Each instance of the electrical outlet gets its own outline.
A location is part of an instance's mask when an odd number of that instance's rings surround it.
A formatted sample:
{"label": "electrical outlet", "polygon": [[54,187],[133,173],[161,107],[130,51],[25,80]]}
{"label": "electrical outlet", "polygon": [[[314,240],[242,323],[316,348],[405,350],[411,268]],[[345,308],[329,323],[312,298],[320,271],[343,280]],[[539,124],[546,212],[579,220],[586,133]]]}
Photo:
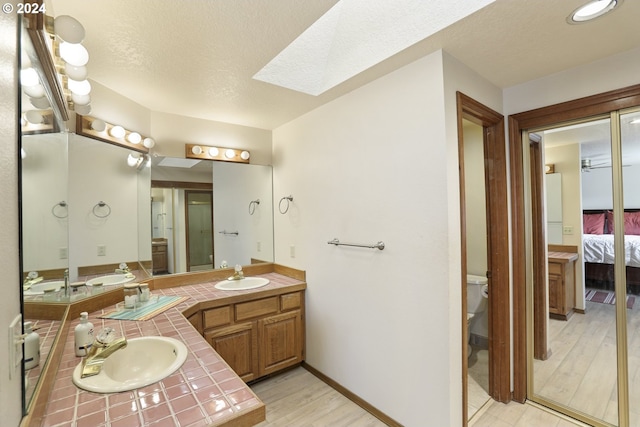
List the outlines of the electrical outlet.
{"label": "electrical outlet", "polygon": [[573,227],[571,226],[563,226],[563,234],[566,235],[572,235],[573,233]]}
{"label": "electrical outlet", "polygon": [[68,248],[66,247],[60,247],[59,250],[59,259],[68,259]]}
{"label": "electrical outlet", "polygon": [[100,256],[106,256],[106,245],[98,245],[97,248],[97,255]]}
{"label": "electrical outlet", "polygon": [[291,258],[295,258],[296,254],[295,245],[290,245],[290,256]]}

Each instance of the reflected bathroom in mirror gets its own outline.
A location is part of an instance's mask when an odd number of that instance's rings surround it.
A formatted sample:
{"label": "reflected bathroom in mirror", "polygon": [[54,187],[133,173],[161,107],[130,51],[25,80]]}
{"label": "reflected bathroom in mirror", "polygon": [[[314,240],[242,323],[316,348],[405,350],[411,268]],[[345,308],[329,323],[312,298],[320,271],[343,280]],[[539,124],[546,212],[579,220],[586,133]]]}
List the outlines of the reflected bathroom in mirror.
{"label": "reflected bathroom in mirror", "polygon": [[150,225],[150,170],[148,161],[137,167],[131,167],[127,161],[130,150],[73,134],[61,133],[23,136],[24,158],[22,176],[23,198],[23,266],[25,299],[30,301],[69,302],[92,294],[97,288],[65,287],[65,283],[83,282],[100,275],[115,274],[121,263],[126,263],[128,271],[139,280],[148,277],[151,264]]}
{"label": "reflected bathroom in mirror", "polygon": [[152,177],[152,198],[151,209],[153,246],[153,275],[191,272],[262,262],[273,262],[273,238],[272,173],[271,166],[220,162],[158,156],[153,158]]}

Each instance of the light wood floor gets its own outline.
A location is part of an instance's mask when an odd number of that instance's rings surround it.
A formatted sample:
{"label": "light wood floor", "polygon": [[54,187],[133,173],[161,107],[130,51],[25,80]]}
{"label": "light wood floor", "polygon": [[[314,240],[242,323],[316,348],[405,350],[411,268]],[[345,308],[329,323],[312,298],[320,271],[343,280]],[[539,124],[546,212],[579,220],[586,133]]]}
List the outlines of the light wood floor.
{"label": "light wood floor", "polygon": [[319,379],[302,367],[294,369],[252,385],[251,388],[266,405],[266,420],[256,427],[294,426],[341,427],[381,427],[386,425]]}
{"label": "light wood floor", "polygon": [[[587,302],[585,314],[576,313],[568,321],[550,320],[548,335],[551,357],[545,361],[534,361],[534,389],[537,394],[545,398],[616,425],[618,421],[617,408],[617,381],[615,305]],[[628,345],[629,349],[630,416],[631,426],[640,426],[640,409],[636,403],[640,397],[640,302],[637,297],[634,308],[627,310]]]}
{"label": "light wood floor", "polygon": [[[386,425],[304,369],[300,367],[255,384],[250,387],[266,405],[266,421],[257,425],[257,427],[291,426],[302,427],[314,426],[319,427],[382,427]],[[521,404],[513,402],[506,405],[495,401],[488,401],[469,422],[470,427],[568,427],[585,426],[573,421],[532,404]]]}

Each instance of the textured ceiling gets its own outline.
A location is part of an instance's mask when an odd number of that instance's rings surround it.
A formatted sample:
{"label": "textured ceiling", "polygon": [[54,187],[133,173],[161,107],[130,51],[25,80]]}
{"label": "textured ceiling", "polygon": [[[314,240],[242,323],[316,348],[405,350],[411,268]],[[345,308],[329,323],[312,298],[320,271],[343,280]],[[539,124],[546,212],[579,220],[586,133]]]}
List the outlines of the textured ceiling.
{"label": "textured ceiling", "polygon": [[[267,129],[272,129],[312,109],[437,49],[443,49],[499,87],[507,87],[640,46],[637,18],[640,14],[640,1],[628,0],[614,13],[588,24],[568,25],[565,21],[567,15],[585,0],[499,0],[318,96],[308,95],[252,79],[254,75],[335,4],[336,0],[195,0],[170,2],[163,0],[50,0],[53,15],[72,15],[85,25],[87,35],[84,43],[90,53],[89,78],[152,110]],[[381,36],[372,31],[369,37],[373,40]]]}

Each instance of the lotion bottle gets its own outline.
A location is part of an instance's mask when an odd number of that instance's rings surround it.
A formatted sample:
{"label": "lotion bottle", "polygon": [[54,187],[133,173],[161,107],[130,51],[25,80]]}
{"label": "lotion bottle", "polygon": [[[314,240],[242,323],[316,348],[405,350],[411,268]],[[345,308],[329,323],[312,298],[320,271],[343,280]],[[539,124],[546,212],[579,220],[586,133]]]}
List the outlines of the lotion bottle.
{"label": "lotion bottle", "polygon": [[31,369],[39,365],[40,357],[40,338],[38,334],[32,330],[32,322],[29,321],[24,323],[25,336],[24,341],[24,366],[26,370]]}
{"label": "lotion bottle", "polygon": [[83,311],[80,315],[80,324],[77,325],[74,331],[74,342],[75,352],[76,356],[86,356],[93,342],[93,324],[88,321],[88,313]]}

